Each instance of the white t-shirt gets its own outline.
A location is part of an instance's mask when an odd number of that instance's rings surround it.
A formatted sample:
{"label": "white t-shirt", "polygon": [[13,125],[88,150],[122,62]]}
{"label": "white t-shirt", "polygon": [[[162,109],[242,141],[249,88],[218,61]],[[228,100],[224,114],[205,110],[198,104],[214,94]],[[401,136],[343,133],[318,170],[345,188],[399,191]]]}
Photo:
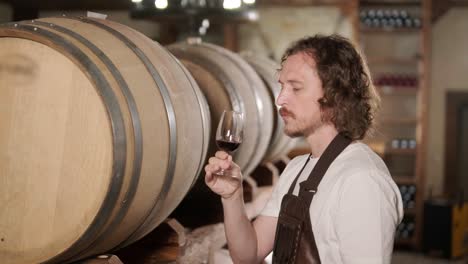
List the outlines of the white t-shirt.
{"label": "white t-shirt", "polygon": [[[401,195],[386,166],[380,157],[373,152],[368,146],[360,142],[356,142],[349,145],[335,160],[330,166],[319,185],[310,207],[310,213],[314,235],[317,246],[322,263],[348,263],[367,264],[390,263],[396,227],[401,221],[403,217],[403,209]],[[301,155],[290,161],[282,174],[273,191],[270,199],[261,213],[266,216],[278,217],[282,199],[307,159],[310,155]],[[298,195],[298,184],[307,179],[318,158],[311,158],[299,179],[293,194]]]}

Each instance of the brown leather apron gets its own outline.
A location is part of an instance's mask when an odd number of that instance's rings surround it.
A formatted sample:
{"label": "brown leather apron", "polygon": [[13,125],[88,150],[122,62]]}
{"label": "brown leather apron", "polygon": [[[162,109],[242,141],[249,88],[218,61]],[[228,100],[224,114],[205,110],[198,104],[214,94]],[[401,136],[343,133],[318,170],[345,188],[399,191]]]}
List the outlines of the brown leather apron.
{"label": "brown leather apron", "polygon": [[325,173],[335,158],[351,143],[350,139],[338,134],[329,145],[317,162],[306,181],[301,182],[298,197],[292,194],[299,177],[310,159],[309,157],[291,185],[287,194],[283,197],[277,225],[275,240],[273,251],[273,264],[290,264],[321,263],[313,233],[309,211],[310,206],[319,184]]}

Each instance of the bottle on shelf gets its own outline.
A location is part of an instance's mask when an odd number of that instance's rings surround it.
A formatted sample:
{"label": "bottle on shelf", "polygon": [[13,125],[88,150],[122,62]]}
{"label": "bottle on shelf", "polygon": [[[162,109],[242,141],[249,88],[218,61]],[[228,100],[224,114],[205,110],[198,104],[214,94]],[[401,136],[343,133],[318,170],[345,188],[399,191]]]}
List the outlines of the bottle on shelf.
{"label": "bottle on shelf", "polygon": [[391,150],[392,149],[415,149],[416,147],[416,140],[413,138],[395,138],[390,141]]}
{"label": "bottle on shelf", "polygon": [[414,88],[418,86],[418,80],[417,76],[413,74],[399,73],[384,73],[382,74],[378,74],[374,81],[375,85],[380,86],[390,86],[401,87]]}
{"label": "bottle on shelf", "polygon": [[398,184],[399,189],[402,197],[403,205],[404,209],[410,209],[414,208],[415,204],[416,192],[416,186],[413,184]]}
{"label": "bottle on shelf", "polygon": [[416,224],[413,217],[404,217],[403,221],[398,225],[395,235],[397,240],[400,239],[412,239],[412,238],[414,234]]}
{"label": "bottle on shelf", "polygon": [[421,28],[421,19],[417,17],[410,15],[408,11],[403,9],[400,10],[396,9],[391,10],[387,9],[369,9],[365,10],[361,10],[359,15],[360,19],[362,25],[368,28],[383,28],[387,29],[404,28]]}

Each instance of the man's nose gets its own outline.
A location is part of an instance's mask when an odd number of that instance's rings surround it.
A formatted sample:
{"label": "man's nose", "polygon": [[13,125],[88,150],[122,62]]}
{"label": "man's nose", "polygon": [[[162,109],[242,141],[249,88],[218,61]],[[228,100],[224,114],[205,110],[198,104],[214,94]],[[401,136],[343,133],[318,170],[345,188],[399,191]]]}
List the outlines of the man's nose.
{"label": "man's nose", "polygon": [[286,94],[284,89],[282,89],[279,94],[276,100],[276,104],[279,106],[281,106],[286,103]]}

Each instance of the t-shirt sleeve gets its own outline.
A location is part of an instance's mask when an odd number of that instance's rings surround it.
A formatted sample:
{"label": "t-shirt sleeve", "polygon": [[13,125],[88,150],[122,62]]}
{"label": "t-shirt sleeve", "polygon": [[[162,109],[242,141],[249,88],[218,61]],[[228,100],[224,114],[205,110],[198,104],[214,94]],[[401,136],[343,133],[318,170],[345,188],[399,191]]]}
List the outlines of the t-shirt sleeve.
{"label": "t-shirt sleeve", "polygon": [[384,188],[369,175],[372,172],[364,172],[363,174],[357,175],[349,175],[343,184],[342,191],[338,206],[337,217],[335,218],[341,256],[344,263],[357,263],[361,264],[370,263],[376,264],[390,262],[393,245],[393,235],[395,231],[396,224],[394,218],[388,213],[396,210],[391,204],[386,202],[385,192]]}
{"label": "t-shirt sleeve", "polygon": [[285,185],[285,180],[284,173],[282,173],[282,174],[274,187],[270,197],[260,214],[265,216],[278,217],[281,205],[282,197],[283,197],[285,193],[283,193],[283,185]]}
{"label": "t-shirt sleeve", "polygon": [[275,217],[278,217],[280,209],[281,201],[279,197],[278,193],[275,189],[272,193],[270,198],[267,203],[263,209],[260,213],[260,215]]}

